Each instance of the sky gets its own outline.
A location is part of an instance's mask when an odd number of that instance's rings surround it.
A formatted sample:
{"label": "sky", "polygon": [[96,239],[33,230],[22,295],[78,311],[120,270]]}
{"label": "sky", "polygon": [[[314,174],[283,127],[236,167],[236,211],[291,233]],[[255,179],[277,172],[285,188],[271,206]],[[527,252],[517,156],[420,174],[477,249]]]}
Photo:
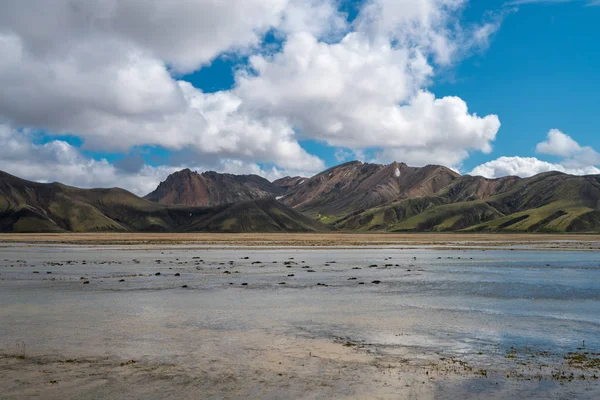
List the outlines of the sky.
{"label": "sky", "polygon": [[598,96],[600,92],[600,0],[233,0],[221,1],[209,0],[0,0],[0,170],[26,179],[88,187],[122,187],[143,196],[173,172],[185,168],[244,174],[258,174],[272,180],[287,175],[309,176],[351,159],[377,163],[404,162],[413,166],[442,164],[459,172],[493,178],[509,175],[529,176],[552,169],[573,174],[600,174],[600,117]]}

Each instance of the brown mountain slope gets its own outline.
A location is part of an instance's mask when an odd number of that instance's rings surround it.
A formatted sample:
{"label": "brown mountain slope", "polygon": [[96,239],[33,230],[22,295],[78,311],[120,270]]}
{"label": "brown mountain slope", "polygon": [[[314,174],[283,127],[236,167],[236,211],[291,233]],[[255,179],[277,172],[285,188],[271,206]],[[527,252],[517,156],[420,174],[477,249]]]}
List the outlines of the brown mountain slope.
{"label": "brown mountain slope", "polygon": [[286,191],[305,182],[305,181],[309,179],[309,178],[298,176],[293,177],[287,176],[288,177],[281,178],[274,181],[272,183],[277,186],[286,189]]}
{"label": "brown mountain slope", "polygon": [[272,198],[267,198],[212,207],[166,206],[144,200],[122,189],[82,189],[66,186],[58,183],[44,184],[28,181],[0,172],[0,232],[82,232],[105,231],[204,232],[306,232],[327,230],[321,224],[297,212],[286,207]]}
{"label": "brown mountain slope", "polygon": [[430,196],[438,191],[460,176],[447,168],[439,166],[428,166],[421,168],[410,167],[403,163],[395,162],[389,165],[370,164],[354,161],[327,170],[309,179],[301,185],[291,188],[282,199],[284,203],[312,216],[320,216],[325,218],[340,217],[359,211],[379,206],[396,200]]}
{"label": "brown mountain slope", "polygon": [[156,190],[144,197],[150,201],[165,205],[209,206],[213,206],[282,195],[287,190],[272,183],[266,179],[256,175],[244,175],[222,174],[211,171],[200,174],[187,169],[169,175],[165,181],[160,183]]}

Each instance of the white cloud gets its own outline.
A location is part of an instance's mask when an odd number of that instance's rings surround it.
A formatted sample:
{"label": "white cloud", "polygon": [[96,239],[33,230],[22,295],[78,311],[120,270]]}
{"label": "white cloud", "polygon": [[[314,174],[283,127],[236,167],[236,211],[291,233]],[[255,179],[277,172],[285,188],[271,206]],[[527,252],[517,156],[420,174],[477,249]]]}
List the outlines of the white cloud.
{"label": "white cloud", "polygon": [[600,169],[595,165],[600,165],[600,154],[590,147],[583,147],[569,136],[556,129],[551,129],[547,136],[547,140],[538,144],[536,148],[538,153],[564,157],[559,163],[552,163],[540,160],[534,157],[502,157],[478,166],[471,171],[470,175],[479,175],[490,178],[495,178],[510,175],[515,175],[523,177],[528,177],[542,172],[557,171],[575,175],[591,175],[600,174]]}
{"label": "white cloud", "polygon": [[[471,150],[489,152],[500,125],[498,117],[494,115],[482,117],[469,113],[466,103],[458,97],[435,98],[433,94],[423,89],[434,72],[424,53],[419,49],[393,46],[387,39],[374,41],[362,32],[351,32],[338,43],[330,44],[320,42],[310,34],[295,34],[290,36],[282,51],[272,56],[253,56],[250,61],[252,73],[238,73],[235,93],[246,102],[244,107],[256,115],[279,115],[284,117],[306,137],[325,141],[332,146],[361,150],[367,148],[385,148],[384,154],[412,154],[410,161],[415,163],[444,162],[454,166],[463,160]],[[447,154],[443,159],[435,158],[432,153]]]}
{"label": "white cloud", "polygon": [[557,129],[553,129],[549,131],[546,141],[540,143],[536,146],[536,150],[538,153],[568,157],[580,152],[582,148],[578,143],[569,136]]}
{"label": "white cloud", "polygon": [[93,45],[89,51],[100,50],[102,43],[117,40],[150,52],[154,58],[162,60],[179,71],[192,71],[207,63],[224,51],[243,49],[258,45],[264,32],[279,24],[289,0],[229,0],[225,1],[205,0],[93,0],[83,1],[61,0],[2,0],[2,12],[0,16],[0,25],[3,31],[17,32],[33,55],[43,57],[53,57],[59,54],[68,55],[73,47],[83,43]]}
{"label": "white cloud", "polygon": [[585,168],[567,168],[563,165],[546,162],[533,157],[516,157],[501,157],[497,159],[478,166],[471,171],[470,175],[487,177],[488,178],[497,178],[507,176],[512,176],[529,177],[544,172],[557,171],[575,175],[579,175],[600,174],[600,169],[592,166]]}
{"label": "white cloud", "polygon": [[536,148],[537,153],[559,156],[566,158],[562,163],[571,167],[582,167],[600,164],[600,154],[592,148],[588,146],[582,146],[569,136],[557,129],[553,129],[548,132],[547,140],[538,144]]}
{"label": "white cloud", "polygon": [[122,169],[104,159],[96,160],[85,156],[76,148],[64,141],[56,140],[43,144],[32,144],[33,133],[15,130],[4,124],[0,124],[0,170],[16,175],[21,178],[45,183],[52,182],[60,182],[68,185],[86,188],[103,187],[120,187],[142,196],[154,190],[169,174],[187,167],[200,171],[210,170],[239,174],[256,174],[272,180],[288,175],[306,173],[306,171],[280,169],[275,167],[264,169],[255,163],[232,159],[221,158],[208,163],[185,164],[152,166],[142,165],[138,168]]}
{"label": "white cloud", "polygon": [[[451,65],[475,49],[485,46],[500,24],[498,18],[482,24],[462,27],[458,17],[467,0],[368,0],[351,26],[337,10],[336,0],[175,0],[95,0],[77,3],[70,0],[3,0],[0,16],[0,117],[17,127],[45,130],[51,134],[74,134],[82,139],[86,150],[126,152],[134,146],[160,146],[174,151],[189,149],[201,157],[218,157],[250,165],[259,162],[275,165],[276,170],[318,171],[324,167],[323,161],[303,150],[297,137],[318,139],[361,155],[368,149],[376,149],[380,161],[396,156],[417,164],[440,162],[456,167],[473,151],[489,152],[501,123],[496,115],[480,116],[470,112],[462,99],[455,97],[436,98],[427,88],[439,65]],[[249,68],[238,72],[234,89],[208,94],[172,77],[172,73],[191,72],[227,51],[251,54]],[[264,33],[274,29],[277,36],[286,39],[280,51],[260,47]]]}

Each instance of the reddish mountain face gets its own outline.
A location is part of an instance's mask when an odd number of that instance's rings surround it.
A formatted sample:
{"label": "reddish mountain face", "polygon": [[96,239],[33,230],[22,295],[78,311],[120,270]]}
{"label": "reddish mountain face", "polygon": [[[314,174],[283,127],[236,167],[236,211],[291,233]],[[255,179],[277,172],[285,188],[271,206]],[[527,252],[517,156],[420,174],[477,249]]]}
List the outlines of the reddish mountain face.
{"label": "reddish mountain face", "polygon": [[300,185],[290,188],[281,201],[286,204],[310,215],[338,216],[382,205],[392,201],[433,195],[453,181],[461,176],[457,173],[443,166],[427,166],[420,168],[410,167],[403,163],[394,163],[387,165],[371,164],[354,161],[327,170],[311,178]]}
{"label": "reddish mountain face", "polygon": [[156,190],[146,196],[146,200],[166,205],[208,206],[212,206],[279,196],[287,190],[257,175],[242,175],[222,174],[211,171],[200,174],[186,169],[170,175],[165,181],[160,183]]}
{"label": "reddish mountain face", "polygon": [[303,183],[309,179],[309,178],[298,176],[294,177],[286,176],[288,177],[281,178],[271,182],[275,185],[283,188],[287,190],[288,190]]}

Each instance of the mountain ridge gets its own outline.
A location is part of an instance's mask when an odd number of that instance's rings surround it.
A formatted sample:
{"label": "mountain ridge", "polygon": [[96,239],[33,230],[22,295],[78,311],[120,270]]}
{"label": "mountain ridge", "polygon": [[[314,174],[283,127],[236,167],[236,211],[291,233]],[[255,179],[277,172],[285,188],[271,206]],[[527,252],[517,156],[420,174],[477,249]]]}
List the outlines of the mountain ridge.
{"label": "mountain ridge", "polygon": [[[285,177],[272,182],[256,175],[221,174],[211,171],[200,174],[187,169],[172,174],[150,195],[140,198],[122,189],[81,189],[56,183],[46,184],[26,181],[0,171],[0,231],[77,231],[252,232],[306,232],[327,230],[348,231],[431,232],[455,231],[474,232],[600,232],[600,175],[575,176],[553,171],[526,178],[513,176],[491,179],[479,176],[461,175],[445,167],[436,165],[413,167],[397,162],[385,165],[354,161],[332,167],[312,177]],[[182,201],[192,204],[160,204]],[[209,202],[217,203],[209,206],[195,206]]]}
{"label": "mountain ridge", "polygon": [[100,189],[82,189],[57,183],[39,183],[29,181],[1,172],[0,177],[0,232],[177,232],[308,232],[327,231],[326,227],[271,198],[267,198],[226,204],[212,207],[168,206],[148,201],[120,188]]}

